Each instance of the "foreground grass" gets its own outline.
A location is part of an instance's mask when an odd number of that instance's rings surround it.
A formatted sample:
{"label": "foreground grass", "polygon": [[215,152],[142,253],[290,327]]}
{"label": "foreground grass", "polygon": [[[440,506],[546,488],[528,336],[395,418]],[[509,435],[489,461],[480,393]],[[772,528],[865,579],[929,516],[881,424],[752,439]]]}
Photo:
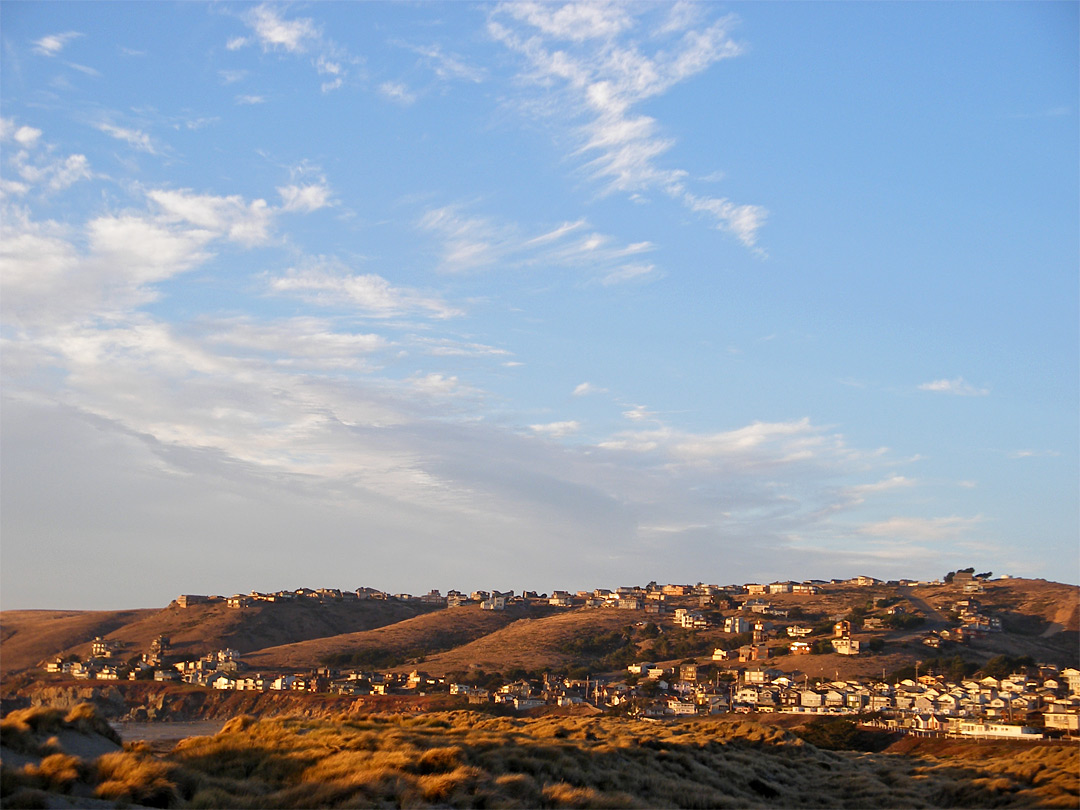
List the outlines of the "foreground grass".
{"label": "foreground grass", "polygon": [[234,719],[216,737],[184,740],[171,755],[172,762],[206,781],[188,800],[193,807],[600,807],[936,807],[1077,806],[1078,751],[1072,747],[1036,747],[995,759],[929,760],[890,755],[823,752],[782,730],[739,720],[710,720],[669,725],[617,718],[495,718],[466,711],[413,717],[372,715],[331,721]]}
{"label": "foreground grass", "polygon": [[5,792],[17,787],[68,791],[81,784],[96,797],[149,806],[215,808],[483,807],[487,808],[758,807],[1076,807],[1080,798],[1077,780],[1080,753],[1075,746],[1038,746],[1008,751],[962,746],[946,757],[823,751],[783,730],[743,720],[705,720],[668,724],[609,717],[516,719],[463,711],[414,716],[390,715],[346,716],[333,720],[233,718],[216,736],[188,738],[162,759],[140,745],[100,757],[91,764],[62,759],[44,760],[17,773],[5,768]]}

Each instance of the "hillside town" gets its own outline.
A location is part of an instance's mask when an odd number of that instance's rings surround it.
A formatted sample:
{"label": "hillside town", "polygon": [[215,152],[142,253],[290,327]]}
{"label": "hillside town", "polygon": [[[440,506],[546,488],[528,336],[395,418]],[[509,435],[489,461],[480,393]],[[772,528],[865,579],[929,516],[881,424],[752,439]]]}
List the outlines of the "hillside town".
{"label": "hillside town", "polygon": [[[60,658],[45,663],[45,672],[73,679],[172,681],[215,690],[333,694],[353,697],[446,695],[468,704],[522,712],[551,706],[584,708],[655,718],[750,712],[857,716],[866,723],[911,734],[1023,739],[1080,735],[1080,669],[1043,664],[1017,667],[1015,672],[955,679],[930,671],[890,679],[824,679],[769,667],[769,658],[829,652],[844,656],[870,655],[884,644],[874,631],[886,629],[914,631],[928,648],[968,644],[986,634],[1002,632],[1002,621],[979,602],[988,575],[952,571],[942,582],[883,581],[864,576],[843,580],[706,585],[656,585],[545,594],[528,591],[430,592],[419,597],[364,588],[348,591],[326,588],[216,596],[183,594],[174,601],[177,610],[214,602],[239,611],[259,604],[311,600],[316,603],[374,600],[416,601],[437,608],[476,606],[485,611],[502,611],[517,605],[539,604],[552,608],[626,610],[642,614],[635,624],[661,636],[665,627],[699,632],[711,628],[730,637],[709,656],[672,663],[634,661],[620,673],[523,672],[469,679],[430,675],[418,667],[408,671],[322,666],[300,671],[252,672],[237,649],[219,649],[198,657],[173,655],[169,637],[158,635],[140,655],[123,659],[120,639],[94,638],[89,656]],[[892,597],[868,602],[872,609],[848,610],[817,621],[789,601],[778,605],[768,597],[827,594],[831,589],[931,587],[947,584],[960,587],[961,597],[945,604],[950,626],[933,632],[919,630],[926,618]]]}

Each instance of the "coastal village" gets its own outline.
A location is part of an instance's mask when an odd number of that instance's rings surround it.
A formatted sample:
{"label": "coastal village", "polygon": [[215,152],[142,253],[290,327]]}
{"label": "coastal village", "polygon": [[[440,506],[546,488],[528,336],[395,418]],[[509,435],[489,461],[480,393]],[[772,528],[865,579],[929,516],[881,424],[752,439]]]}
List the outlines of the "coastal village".
{"label": "coastal village", "polygon": [[[711,655],[674,662],[633,661],[621,672],[586,673],[518,672],[503,678],[456,678],[426,673],[420,666],[392,671],[325,666],[298,671],[252,672],[237,649],[218,649],[196,658],[173,655],[168,637],[158,636],[141,655],[124,657],[122,640],[94,638],[89,656],[50,660],[44,671],[72,679],[175,681],[214,690],[336,694],[361,700],[370,696],[448,696],[474,707],[517,712],[546,711],[545,707],[573,707],[586,712],[610,712],[657,719],[728,713],[777,713],[853,717],[865,724],[917,735],[1029,740],[1080,736],[1080,669],[1032,662],[1009,672],[959,678],[931,670],[894,678],[815,678],[769,665],[774,658],[831,653],[843,656],[871,656],[885,647],[880,632],[906,632],[905,640],[926,646],[928,658],[944,648],[967,645],[1003,630],[1001,618],[980,601],[989,577],[966,569],[932,582],[905,580],[883,582],[872,577],[733,585],[656,585],[545,594],[528,591],[430,592],[421,596],[387,593],[367,587],[350,591],[328,588],[218,596],[183,594],[173,604],[182,611],[199,604],[224,604],[229,610],[244,610],[260,604],[309,600],[317,603],[375,600],[417,601],[434,609],[472,606],[496,612],[526,604],[558,609],[625,610],[628,623],[660,635],[672,627],[693,632],[711,629],[725,634],[725,643],[714,648]],[[908,602],[886,596],[829,616],[814,616],[799,608],[797,596],[818,596],[837,589],[875,591],[947,586],[956,597],[943,606],[948,626],[926,631],[926,617]]]}

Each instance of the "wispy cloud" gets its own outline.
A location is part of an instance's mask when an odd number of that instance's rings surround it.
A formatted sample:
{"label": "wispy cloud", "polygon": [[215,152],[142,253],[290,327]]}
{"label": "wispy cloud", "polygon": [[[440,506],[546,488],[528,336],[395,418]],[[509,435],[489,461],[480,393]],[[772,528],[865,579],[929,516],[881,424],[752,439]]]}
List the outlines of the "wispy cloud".
{"label": "wispy cloud", "polygon": [[534,424],[529,426],[530,430],[538,434],[546,436],[555,439],[563,438],[578,432],[581,426],[579,422],[571,420],[572,421],[562,421],[543,424]]}
{"label": "wispy cloud", "polygon": [[941,379],[925,383],[918,386],[919,390],[935,392],[961,396],[985,396],[990,394],[989,389],[976,387],[969,383],[962,377],[951,379]]}
{"label": "wispy cloud", "polygon": [[1057,457],[1061,455],[1060,451],[1051,450],[1037,450],[1025,449],[1012,452],[1008,454],[1008,458],[1015,459],[1049,457]]}
{"label": "wispy cloud", "polygon": [[589,269],[602,274],[601,281],[608,285],[657,275],[655,266],[631,261],[655,249],[651,242],[620,243],[612,236],[592,230],[585,219],[562,223],[527,233],[518,225],[471,213],[460,205],[449,205],[427,210],[418,221],[418,228],[440,240],[440,271],[458,273],[498,267],[546,266]]}
{"label": "wispy cloud", "polygon": [[0,142],[15,142],[19,147],[9,158],[9,163],[27,185],[11,181],[6,186],[7,193],[25,194],[32,186],[51,192],[60,191],[82,180],[87,180],[93,177],[88,158],[82,154],[72,154],[65,157],[57,156],[52,146],[43,142],[41,130],[27,125],[17,126],[10,119],[1,119],[0,124]]}
{"label": "wispy cloud", "polygon": [[49,35],[33,42],[34,48],[34,52],[40,55],[53,57],[60,53],[70,41],[83,36],[82,32],[71,31]]}
{"label": "wispy cloud", "polygon": [[437,45],[418,45],[416,46],[405,46],[422,57],[424,61],[439,79],[445,81],[459,80],[477,83],[484,81],[487,72],[482,68],[467,64],[463,57],[445,52]]}
{"label": "wispy cloud", "polygon": [[243,95],[237,95],[234,100],[237,105],[256,105],[266,103],[266,97],[259,95],[255,95],[245,94]]}
{"label": "wispy cloud", "polygon": [[319,183],[303,185],[288,185],[277,189],[283,201],[283,210],[288,211],[312,212],[331,205],[331,190],[324,181]]}
{"label": "wispy cloud", "polygon": [[606,393],[608,389],[597,386],[587,381],[581,383],[573,390],[572,395],[577,397]]}
{"label": "wispy cloud", "polygon": [[218,74],[221,80],[221,83],[226,85],[236,83],[245,79],[248,74],[248,70],[237,69],[233,70],[219,70]]}
{"label": "wispy cloud", "polygon": [[949,540],[968,535],[985,519],[980,515],[972,517],[949,516],[932,518],[912,517],[895,517],[882,521],[864,523],[857,529],[861,534],[882,537],[919,541]]}
{"label": "wispy cloud", "polygon": [[100,122],[95,126],[98,130],[114,138],[125,142],[140,151],[155,155],[159,154],[150,135],[140,130],[121,127],[107,122]]}
{"label": "wispy cloud", "polygon": [[238,195],[221,196],[195,193],[188,189],[172,190],[156,189],[148,192],[148,198],[158,205],[165,220],[171,222],[181,222],[224,236],[231,240],[248,246],[266,243],[270,238],[270,226],[274,212],[262,198],[248,202]]}
{"label": "wispy cloud", "polygon": [[270,278],[269,289],[276,293],[297,296],[317,305],[361,312],[369,316],[383,318],[412,314],[423,314],[438,318],[447,318],[461,315],[460,311],[434,296],[426,296],[414,290],[395,286],[378,274],[355,274],[337,260],[319,259],[306,266],[291,269],[283,275]]}
{"label": "wispy cloud", "polygon": [[263,50],[282,50],[292,53],[304,53],[320,36],[318,28],[312,18],[296,18],[289,20],[280,15],[276,7],[264,3],[249,10],[244,18],[253,31]]}
{"label": "wispy cloud", "polygon": [[388,99],[407,106],[413,104],[416,100],[416,96],[403,82],[387,81],[379,85],[379,92]]}
{"label": "wispy cloud", "polygon": [[284,5],[263,3],[244,12],[241,17],[251,30],[252,37],[236,36],[226,41],[226,48],[232,51],[239,50],[252,44],[258,44],[264,52],[277,52],[291,56],[301,56],[312,54],[310,62],[317,75],[321,76],[320,91],[326,94],[343,86],[349,74],[349,67],[359,62],[349,52],[324,35],[322,28],[312,17],[286,17]]}
{"label": "wispy cloud", "polygon": [[[660,160],[674,145],[655,118],[635,112],[635,107],[723,60],[739,55],[743,48],[729,36],[736,19],[729,15],[701,28],[693,9],[674,10],[654,33],[658,40],[631,39],[627,34],[637,27],[636,6],[608,3],[570,3],[563,5],[530,2],[500,3],[492,12],[488,28],[492,37],[523,58],[528,67],[519,78],[539,88],[540,98],[529,99],[521,108],[528,113],[540,112],[550,120],[562,120],[576,132],[576,155],[582,159],[582,168],[608,193],[618,191],[632,196],[656,190],[676,200],[690,210],[707,216],[717,227],[735,235],[743,244],[753,248],[768,212],[761,206],[735,203],[727,199],[702,195],[689,189],[686,169],[665,167]],[[655,46],[651,52],[645,51],[645,42]],[[575,121],[585,118],[585,125],[575,126]]]}
{"label": "wispy cloud", "polygon": [[88,76],[96,77],[100,77],[101,75],[99,71],[91,67],[77,63],[66,61],[63,63],[69,67]]}

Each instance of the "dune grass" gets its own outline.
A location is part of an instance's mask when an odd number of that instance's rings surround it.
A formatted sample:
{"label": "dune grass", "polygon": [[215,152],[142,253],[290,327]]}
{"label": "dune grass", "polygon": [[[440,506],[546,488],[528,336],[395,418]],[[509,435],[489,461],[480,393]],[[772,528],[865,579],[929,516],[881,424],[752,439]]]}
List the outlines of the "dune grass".
{"label": "dune grass", "polygon": [[[582,808],[682,807],[687,808],[797,807],[802,808],[929,807],[1076,807],[1080,801],[1080,751],[1074,746],[1049,745],[1008,749],[958,745],[942,756],[820,750],[786,730],[736,718],[659,723],[615,717],[501,717],[462,711],[411,716],[396,714],[347,715],[330,720],[235,717],[214,737],[187,738],[162,758],[145,746],[131,745],[87,763],[54,749],[35,764],[3,769],[4,806],[40,806],[44,792],[70,792],[79,786],[100,799],[152,807],[319,808],[386,807]],[[4,718],[5,739],[34,730],[35,739],[70,722],[94,726],[93,713],[82,710],[63,716],[40,711]]]}

